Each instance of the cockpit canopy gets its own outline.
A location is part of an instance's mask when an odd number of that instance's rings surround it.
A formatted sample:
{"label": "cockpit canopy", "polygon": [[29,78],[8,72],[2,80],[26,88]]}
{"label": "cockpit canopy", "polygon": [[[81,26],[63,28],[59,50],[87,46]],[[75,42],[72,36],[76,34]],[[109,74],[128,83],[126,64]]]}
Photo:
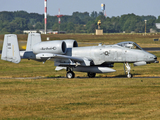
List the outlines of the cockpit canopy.
{"label": "cockpit canopy", "polygon": [[133,49],[144,50],[136,43],[131,41],[127,41],[125,42],[121,42],[116,44],[122,47]]}

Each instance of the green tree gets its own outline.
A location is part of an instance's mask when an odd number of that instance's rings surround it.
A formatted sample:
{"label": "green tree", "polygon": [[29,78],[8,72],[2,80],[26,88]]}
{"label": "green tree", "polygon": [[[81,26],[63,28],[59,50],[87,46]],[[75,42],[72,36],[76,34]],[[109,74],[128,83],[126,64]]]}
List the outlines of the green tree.
{"label": "green tree", "polygon": [[84,24],[82,20],[77,16],[73,16],[70,20],[69,22],[72,22],[74,24]]}
{"label": "green tree", "polygon": [[151,29],[156,29],[155,22],[156,24],[156,20],[154,19],[149,19],[147,22],[147,28],[146,29],[148,33],[150,30]]}
{"label": "green tree", "polygon": [[[94,33],[96,28],[97,28],[97,24],[98,20],[101,20],[101,28],[103,28],[104,32],[111,33],[126,31],[131,32],[131,31],[140,32],[144,32],[144,20],[147,20],[147,30],[149,33],[150,28],[156,29],[155,27],[155,23],[160,23],[160,17],[159,15],[158,19],[154,16],[138,16],[134,14],[128,14],[116,17],[106,18],[103,14],[102,12],[96,13],[98,12],[94,11],[90,14],[90,16],[88,12],[80,13],[82,12],[75,12],[71,15],[63,15],[61,19],[60,30],[65,31],[69,33],[75,33],[75,32],[79,33],[83,33],[87,32],[90,33]],[[22,33],[23,30],[28,29],[44,29],[44,15],[42,14],[32,13],[28,13],[24,11],[16,11],[14,12],[0,12],[0,32],[3,33]],[[47,27],[48,29],[59,30],[59,27],[58,20],[57,16],[53,16],[47,15],[48,19],[47,20]]]}
{"label": "green tree", "polygon": [[80,18],[82,20],[87,17],[89,17],[89,13],[87,12],[82,13],[78,12],[73,12],[72,16],[75,17],[76,16]]}
{"label": "green tree", "polygon": [[160,16],[158,16],[158,20],[157,18],[156,23],[160,23]]}
{"label": "green tree", "polygon": [[57,23],[55,23],[52,28],[53,31],[58,31],[59,29],[59,24]]}
{"label": "green tree", "polygon": [[75,33],[75,25],[73,23],[69,22],[67,25],[67,32],[70,33]]}
{"label": "green tree", "polygon": [[97,26],[97,23],[94,21],[89,21],[86,25],[86,29],[87,33],[94,33]]}
{"label": "green tree", "polygon": [[30,23],[28,23],[28,28],[29,30],[33,30],[34,28],[32,24]]}
{"label": "green tree", "polygon": [[11,22],[14,23],[18,26],[17,27],[16,29],[21,30],[28,29],[27,22],[25,18],[16,18]]}
{"label": "green tree", "polygon": [[106,21],[106,17],[103,15],[101,15],[97,17],[95,21],[97,24],[98,20],[101,20],[102,25],[104,21],[105,22]]}
{"label": "green tree", "polygon": [[126,15],[120,19],[120,23],[121,23],[124,25],[120,27],[122,27],[122,31],[131,32],[131,31],[135,31],[137,28],[136,29],[137,26],[135,25],[142,21],[141,17],[139,16],[134,15],[136,14],[129,14],[127,15]]}
{"label": "green tree", "polygon": [[96,19],[98,17],[98,13],[95,11],[94,10],[91,14],[91,18]]}
{"label": "green tree", "polygon": [[35,24],[35,28],[36,30],[43,29],[43,24],[41,22],[38,22]]}
{"label": "green tree", "polygon": [[0,12],[0,20],[4,21],[2,22],[6,21],[11,22],[14,18],[14,14],[11,12],[3,11],[5,12]]}
{"label": "green tree", "polygon": [[135,32],[138,33],[143,33],[145,28],[145,26],[144,21],[141,21],[137,23],[136,26]]}
{"label": "green tree", "polygon": [[64,23],[60,24],[60,30],[63,31],[67,31],[67,23]]}
{"label": "green tree", "polygon": [[21,34],[24,33],[20,30],[17,30],[13,33],[17,34]]}

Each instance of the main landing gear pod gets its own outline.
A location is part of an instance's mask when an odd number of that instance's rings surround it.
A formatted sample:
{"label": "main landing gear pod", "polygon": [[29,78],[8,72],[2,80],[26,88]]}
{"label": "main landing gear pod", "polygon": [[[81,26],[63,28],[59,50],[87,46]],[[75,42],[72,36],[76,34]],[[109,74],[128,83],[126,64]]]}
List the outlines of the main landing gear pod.
{"label": "main landing gear pod", "polygon": [[69,78],[74,78],[75,76],[74,72],[73,71],[83,72],[87,72],[88,77],[90,78],[94,78],[96,75],[96,73],[106,73],[115,72],[115,70],[108,67],[94,66],[87,66],[89,67],[85,66],[79,66],[77,67],[72,67],[74,68],[67,67],[66,72],[67,70],[66,77]]}

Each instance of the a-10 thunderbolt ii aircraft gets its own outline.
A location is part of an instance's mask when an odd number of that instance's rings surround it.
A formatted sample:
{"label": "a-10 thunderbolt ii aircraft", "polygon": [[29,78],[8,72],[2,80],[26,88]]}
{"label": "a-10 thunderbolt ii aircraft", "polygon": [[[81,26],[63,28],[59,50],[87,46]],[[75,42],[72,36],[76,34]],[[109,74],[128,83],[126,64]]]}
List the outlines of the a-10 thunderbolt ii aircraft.
{"label": "a-10 thunderbolt ii aircraft", "polygon": [[130,68],[129,62],[134,64],[134,66],[138,66],[145,65],[151,63],[159,63],[156,56],[143,50],[143,49],[134,42],[123,42],[112,45],[103,45],[99,44],[98,46],[78,47],[77,41],[73,40],[62,40],[48,41],[42,42],[41,39],[41,35],[38,33],[30,33],[28,36],[26,51],[19,51],[19,49],[17,37],[15,34],[6,34],[4,38],[2,54],[1,59],[15,63],[19,63],[22,59],[30,59],[44,62],[48,60],[54,61],[56,67],[57,65],[56,70],[66,69],[67,72],[66,77],[69,78],[74,78],[75,76],[74,72],[72,71],[86,72],[88,73],[88,77],[92,78],[95,77],[96,73],[105,73],[114,72],[116,71],[110,67],[113,67],[114,63],[124,63],[125,67],[124,68],[128,78],[131,78],[132,76],[130,73],[131,66]]}

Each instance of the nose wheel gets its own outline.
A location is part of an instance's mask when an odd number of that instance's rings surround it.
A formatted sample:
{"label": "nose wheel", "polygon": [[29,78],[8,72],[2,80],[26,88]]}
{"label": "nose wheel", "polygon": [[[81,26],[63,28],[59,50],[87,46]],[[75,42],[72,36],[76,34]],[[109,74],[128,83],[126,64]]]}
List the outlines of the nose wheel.
{"label": "nose wheel", "polygon": [[132,78],[133,76],[133,75],[129,73],[127,76],[128,78]]}
{"label": "nose wheel", "polygon": [[[131,68],[129,64],[128,63],[124,63],[124,69],[125,75],[127,72],[127,77],[130,78],[134,77],[133,76],[130,72]],[[126,68],[126,69],[125,70],[125,68]]]}

